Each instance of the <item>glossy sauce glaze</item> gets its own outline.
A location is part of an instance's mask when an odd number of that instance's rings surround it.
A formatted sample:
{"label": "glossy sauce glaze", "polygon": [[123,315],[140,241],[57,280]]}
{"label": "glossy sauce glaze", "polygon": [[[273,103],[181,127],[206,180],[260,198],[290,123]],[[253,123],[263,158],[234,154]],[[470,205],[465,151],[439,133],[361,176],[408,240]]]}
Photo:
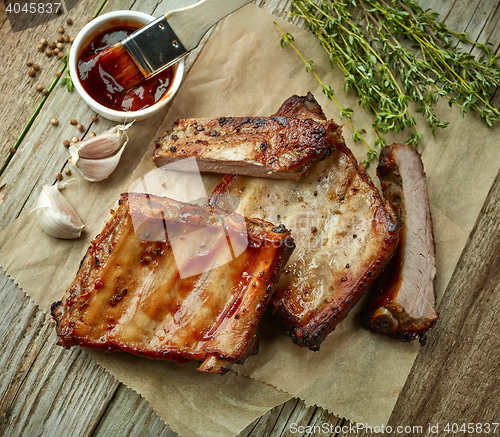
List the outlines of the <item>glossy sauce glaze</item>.
{"label": "glossy sauce glaze", "polygon": [[[52,312],[57,321],[60,344],[65,346],[82,345],[111,351],[121,350],[153,358],[170,359],[179,362],[195,360],[204,361],[198,370],[206,372],[222,372],[228,364],[242,361],[248,356],[256,352],[257,341],[256,330],[280,276],[282,267],[286,264],[295,244],[286,229],[276,232],[273,224],[243,217],[212,208],[189,205],[151,195],[129,193],[122,195],[121,202],[102,231],[91,244],[73,283],[62,301],[53,305]],[[183,225],[184,233],[177,232],[178,236],[185,238],[189,248],[199,246],[188,239],[200,226],[204,229],[211,225],[221,230],[209,241],[217,247],[224,243],[235,248],[232,230],[240,231],[244,224],[249,243],[240,255],[223,264],[188,277],[181,278],[178,260],[181,252],[173,234],[171,224]],[[164,229],[168,229],[165,241],[148,241],[137,235],[132,216],[141,214],[149,221],[164,221]],[[191,264],[201,263],[201,267],[206,268],[206,257],[203,251]],[[199,251],[187,251],[188,256]],[[175,241],[175,252],[171,241]]]}
{"label": "glossy sauce glaze", "polygon": [[78,60],[77,68],[80,81],[84,89],[95,101],[108,108],[119,111],[136,111],[155,105],[168,90],[172,82],[174,71],[174,66],[166,69],[135,87],[127,91],[115,81],[109,73],[105,71],[100,60],[100,55],[104,49],[117,43],[138,29],[134,27],[121,26],[110,29],[98,35],[83,51]]}

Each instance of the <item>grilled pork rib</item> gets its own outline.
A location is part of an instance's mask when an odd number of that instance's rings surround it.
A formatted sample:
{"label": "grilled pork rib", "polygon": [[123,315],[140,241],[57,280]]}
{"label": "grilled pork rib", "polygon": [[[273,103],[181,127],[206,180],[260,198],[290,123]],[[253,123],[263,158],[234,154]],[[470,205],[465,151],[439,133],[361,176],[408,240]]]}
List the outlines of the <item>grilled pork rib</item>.
{"label": "grilled pork rib", "polygon": [[384,196],[394,207],[403,224],[400,234],[400,242],[394,258],[390,263],[377,285],[374,299],[362,317],[363,324],[374,331],[391,334],[407,341],[422,335],[433,326],[438,317],[434,287],[435,269],[435,250],[431,217],[426,184],[426,177],[420,155],[414,148],[401,144],[394,144],[384,148],[381,152],[377,172],[381,182]]}
{"label": "grilled pork rib", "polygon": [[309,170],[312,165],[330,153],[336,142],[338,126],[332,121],[308,118],[300,119],[283,115],[271,117],[246,117],[207,119],[184,119],[176,121],[172,132],[163,134],[158,141],[153,160],[155,164],[159,167],[183,158],[196,157],[200,171],[256,176],[260,177],[297,180]]}
{"label": "grilled pork rib", "polygon": [[[211,196],[209,204],[223,208],[236,208],[240,214],[280,222],[290,229],[297,247],[291,257],[270,304],[271,311],[297,344],[317,350],[324,339],[347,314],[386,265],[398,242],[398,221],[392,209],[384,203],[363,167],[359,165],[349,149],[340,140],[331,155],[317,164],[298,182],[281,180],[270,183],[265,179],[226,175]],[[284,103],[276,116],[287,116],[324,117],[319,105],[311,103],[311,96],[295,97]],[[239,197],[240,205],[227,205],[228,194]]]}
{"label": "grilled pork rib", "polygon": [[[63,346],[80,345],[112,351],[121,350],[152,358],[170,359],[179,362],[204,361],[199,370],[206,372],[222,372],[232,363],[244,361],[248,355],[256,353],[258,342],[255,331],[279,278],[282,269],[294,248],[293,240],[287,230],[260,220],[248,219],[213,208],[184,204],[167,198],[130,193],[122,195],[120,204],[102,231],[90,245],[75,279],[62,301],[53,304],[52,314],[57,324],[58,344]],[[221,264],[216,258],[225,251],[229,253],[229,262]],[[189,276],[189,270],[201,273]],[[188,272],[182,277],[181,271]],[[178,244],[185,240],[187,244]]]}

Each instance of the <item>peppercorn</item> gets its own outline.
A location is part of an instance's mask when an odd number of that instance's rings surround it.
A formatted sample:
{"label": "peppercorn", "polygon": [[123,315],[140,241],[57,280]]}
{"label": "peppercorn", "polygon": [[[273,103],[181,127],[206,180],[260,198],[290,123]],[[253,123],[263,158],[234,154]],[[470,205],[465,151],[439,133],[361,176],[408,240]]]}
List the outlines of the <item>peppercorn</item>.
{"label": "peppercorn", "polygon": [[96,133],[94,132],[90,132],[89,134],[89,138],[90,136],[91,138],[96,136]]}
{"label": "peppercorn", "polygon": [[47,50],[46,48],[45,53],[47,57],[51,57],[52,55],[52,50],[48,49]]}
{"label": "peppercorn", "polygon": [[61,50],[57,55],[58,58],[60,59],[64,57],[64,54]]}
{"label": "peppercorn", "polygon": [[62,72],[61,71],[57,71],[59,72],[56,72],[56,77],[61,77],[62,76]]}
{"label": "peppercorn", "polygon": [[68,25],[72,25],[73,24],[73,20],[71,18],[67,18],[66,22]]}
{"label": "peppercorn", "polygon": [[62,42],[58,42],[56,45],[59,50],[61,50],[65,47],[64,46]]}
{"label": "peppercorn", "polygon": [[54,49],[56,47],[56,43],[54,42],[50,42],[48,45],[50,49]]}
{"label": "peppercorn", "polygon": [[91,120],[94,122],[96,122],[98,119],[97,115],[93,114],[95,115],[92,115]]}
{"label": "peppercorn", "polygon": [[28,74],[30,77],[34,77],[36,75],[36,71],[34,69],[30,69],[28,72]]}
{"label": "peppercorn", "polygon": [[69,147],[70,143],[70,141],[66,139],[67,140],[63,140],[63,144],[65,147]]}
{"label": "peppercorn", "polygon": [[56,40],[58,44],[59,43],[63,43],[64,39],[63,40],[63,36],[59,35],[61,36],[58,36]]}
{"label": "peppercorn", "polygon": [[66,168],[64,172],[66,175],[70,175],[72,174],[71,169],[67,168]]}
{"label": "peppercorn", "polygon": [[65,35],[63,37],[63,42],[67,42],[65,43],[69,42],[70,38],[69,36]]}
{"label": "peppercorn", "polygon": [[47,39],[44,38],[40,40],[39,43],[45,46],[45,45],[49,44],[48,43]]}
{"label": "peppercorn", "polygon": [[45,45],[41,44],[38,45],[38,49],[40,52],[44,51],[45,47]]}
{"label": "peppercorn", "polygon": [[33,62],[31,61],[27,61],[26,64],[29,68],[30,67],[33,65]]}
{"label": "peppercorn", "polygon": [[43,86],[41,84],[37,84],[36,86],[36,90],[40,92],[43,90]]}
{"label": "peppercorn", "polygon": [[65,30],[63,26],[59,26],[57,29],[58,32],[62,34],[62,32],[63,34]]}
{"label": "peppercorn", "polygon": [[70,122],[71,125],[76,125],[77,124],[77,120],[75,119],[71,119]]}
{"label": "peppercorn", "polygon": [[69,40],[70,43],[73,43],[75,39],[75,37],[70,37]]}
{"label": "peppercorn", "polygon": [[60,52],[61,51],[57,48],[56,47],[53,51],[54,55],[58,55]]}
{"label": "peppercorn", "polygon": [[11,149],[10,147],[10,152],[12,155],[15,154],[17,149],[13,147]]}
{"label": "peppercorn", "polygon": [[63,178],[61,173],[60,172],[56,172],[55,174],[55,178],[58,180],[62,180],[62,178]]}
{"label": "peppercorn", "polygon": [[34,65],[33,63],[33,68],[35,71],[39,71],[40,69],[40,65],[35,63]]}
{"label": "peppercorn", "polygon": [[71,141],[73,142],[71,143],[75,143],[79,142],[79,139],[77,137],[73,137]]}
{"label": "peppercorn", "polygon": [[80,123],[77,125],[77,129],[80,131],[83,131],[84,130],[84,126]]}
{"label": "peppercorn", "polygon": [[56,126],[58,125],[58,121],[57,118],[52,118],[50,121],[52,125]]}
{"label": "peppercorn", "polygon": [[44,88],[42,91],[42,95],[46,96],[48,93],[48,89]]}

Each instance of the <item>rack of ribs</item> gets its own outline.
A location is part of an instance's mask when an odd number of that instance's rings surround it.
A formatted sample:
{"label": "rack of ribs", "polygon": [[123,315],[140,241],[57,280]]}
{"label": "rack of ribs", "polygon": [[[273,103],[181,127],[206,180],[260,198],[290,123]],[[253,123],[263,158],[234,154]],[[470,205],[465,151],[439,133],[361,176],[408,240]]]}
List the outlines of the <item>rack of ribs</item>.
{"label": "rack of ribs", "polygon": [[[175,121],[172,132],[163,134],[157,141],[153,161],[159,167],[183,158],[196,157],[200,171],[253,176],[270,178],[299,180],[317,162],[332,152],[338,138],[339,128],[333,121],[319,118],[297,118],[291,113],[268,117],[222,117],[214,119],[183,119]],[[314,107],[312,102],[308,108]]]}
{"label": "rack of ribs", "polygon": [[186,204],[168,198],[136,193],[122,194],[118,206],[100,234],[91,243],[74,280],[62,301],[53,304],[52,313],[57,325],[58,344],[64,346],[80,345],[111,351],[125,351],[151,358],[171,359],[178,362],[203,361],[198,370],[205,372],[223,372],[233,363],[241,363],[258,349],[257,326],[274,291],[282,270],[295,246],[288,230],[257,219],[250,219],[215,208]]}

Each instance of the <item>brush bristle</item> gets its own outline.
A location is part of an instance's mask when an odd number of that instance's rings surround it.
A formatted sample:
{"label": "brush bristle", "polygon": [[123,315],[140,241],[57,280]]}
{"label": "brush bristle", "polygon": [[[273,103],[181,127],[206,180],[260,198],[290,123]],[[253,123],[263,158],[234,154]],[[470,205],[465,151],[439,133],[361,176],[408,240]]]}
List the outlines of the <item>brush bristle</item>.
{"label": "brush bristle", "polygon": [[145,79],[141,72],[130,55],[120,43],[104,50],[100,53],[99,60],[102,68],[114,78],[116,82],[126,90],[130,89],[137,85]]}

